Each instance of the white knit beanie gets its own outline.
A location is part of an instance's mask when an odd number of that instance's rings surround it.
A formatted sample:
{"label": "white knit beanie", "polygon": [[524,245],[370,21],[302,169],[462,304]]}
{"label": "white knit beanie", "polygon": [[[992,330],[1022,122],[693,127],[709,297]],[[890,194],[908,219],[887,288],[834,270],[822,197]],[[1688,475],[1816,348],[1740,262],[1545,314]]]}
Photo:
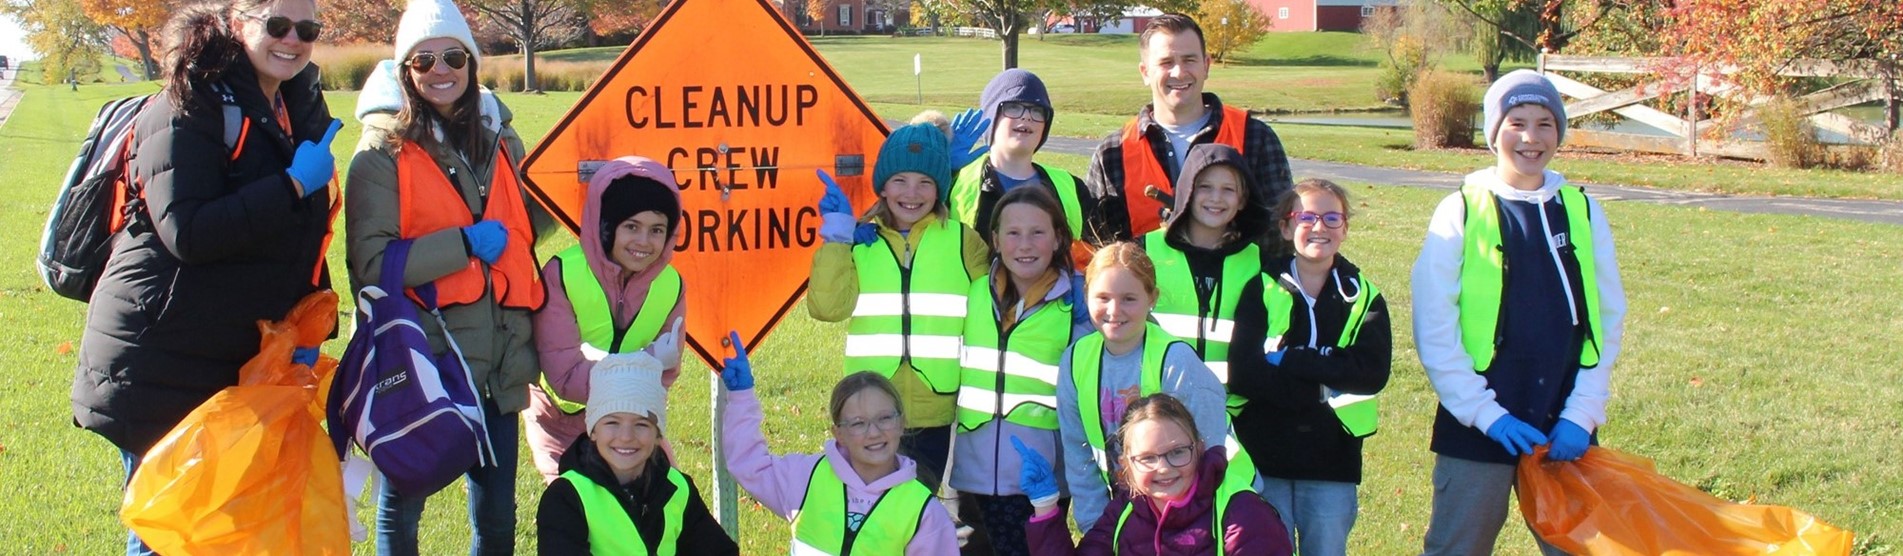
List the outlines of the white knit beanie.
{"label": "white knit beanie", "polygon": [[480,54],[467,21],[452,0],[410,0],[401,18],[395,37],[394,60],[406,60],[419,43],[434,38],[449,38],[459,41],[473,58]]}
{"label": "white knit beanie", "polygon": [[663,369],[659,361],[645,352],[611,355],[594,366],[589,379],[590,389],[585,412],[586,429],[591,433],[598,422],[607,415],[623,412],[654,419],[656,426],[665,431],[665,414],[666,392],[661,382]]}

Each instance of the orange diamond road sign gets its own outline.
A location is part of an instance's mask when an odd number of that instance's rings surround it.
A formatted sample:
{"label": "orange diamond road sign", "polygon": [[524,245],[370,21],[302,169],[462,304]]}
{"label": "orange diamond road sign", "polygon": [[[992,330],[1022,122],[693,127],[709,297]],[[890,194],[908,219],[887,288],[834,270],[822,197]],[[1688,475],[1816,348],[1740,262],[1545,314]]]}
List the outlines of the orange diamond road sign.
{"label": "orange diamond road sign", "polygon": [[817,201],[825,191],[814,170],[826,169],[862,210],[873,202],[870,173],[887,127],[766,0],[676,0],[668,6],[524,160],[528,187],[572,230],[578,230],[586,183],[594,168],[619,156],[642,155],[670,167],[684,194],[674,264],[684,279],[689,310],[685,328],[688,345],[708,364],[718,370],[728,330],[737,330],[748,347],[756,346],[804,293],[819,239]]}

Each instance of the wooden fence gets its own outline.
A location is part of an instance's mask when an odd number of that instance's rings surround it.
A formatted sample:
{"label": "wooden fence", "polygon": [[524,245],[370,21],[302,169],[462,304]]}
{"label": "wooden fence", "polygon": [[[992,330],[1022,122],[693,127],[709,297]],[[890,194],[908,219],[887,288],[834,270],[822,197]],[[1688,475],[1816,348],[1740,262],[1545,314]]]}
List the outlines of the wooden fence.
{"label": "wooden fence", "polygon": [[[1768,152],[1764,142],[1713,138],[1709,132],[1719,126],[1698,112],[1698,102],[1685,102],[1686,114],[1672,114],[1644,105],[1646,101],[1670,95],[1708,95],[1743,101],[1750,107],[1730,121],[1751,130],[1759,126],[1758,107],[1772,99],[1751,95],[1719,79],[1734,71],[1730,68],[1683,68],[1669,59],[1589,56],[1541,55],[1538,66],[1562,94],[1575,99],[1565,106],[1569,119],[1608,111],[1666,132],[1669,136],[1644,135],[1574,127],[1568,129],[1568,145],[1597,147],[1634,151],[1718,156],[1763,160]],[[1853,144],[1872,144],[1888,138],[1898,129],[1900,71],[1896,64],[1870,60],[1829,61],[1800,59],[1778,74],[1783,76],[1836,78],[1837,83],[1798,98],[1799,107],[1814,127],[1849,137]],[[1635,74],[1650,76],[1634,87],[1610,92],[1554,72]],[[1884,125],[1874,125],[1834,112],[1840,108],[1881,100],[1887,105]]]}

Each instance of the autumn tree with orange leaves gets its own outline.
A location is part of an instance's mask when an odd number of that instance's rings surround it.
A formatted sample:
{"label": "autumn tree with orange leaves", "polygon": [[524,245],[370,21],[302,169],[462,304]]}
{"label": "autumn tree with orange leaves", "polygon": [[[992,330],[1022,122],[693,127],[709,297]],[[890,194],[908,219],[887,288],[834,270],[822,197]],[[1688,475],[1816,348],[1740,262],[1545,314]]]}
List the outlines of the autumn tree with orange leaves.
{"label": "autumn tree with orange leaves", "polygon": [[109,30],[115,36],[124,38],[135,49],[142,64],[142,74],[146,80],[157,79],[159,68],[153,53],[155,47],[154,38],[178,6],[177,0],[80,0],[79,4],[84,13],[95,22]]}

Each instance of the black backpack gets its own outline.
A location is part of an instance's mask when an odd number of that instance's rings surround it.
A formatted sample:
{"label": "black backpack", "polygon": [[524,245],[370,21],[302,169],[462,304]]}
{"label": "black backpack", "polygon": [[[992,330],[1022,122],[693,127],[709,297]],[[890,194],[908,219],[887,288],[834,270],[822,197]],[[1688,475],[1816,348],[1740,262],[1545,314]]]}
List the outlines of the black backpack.
{"label": "black backpack", "polygon": [[[62,297],[88,302],[110,254],[113,236],[144,213],[142,190],[128,180],[126,171],[136,151],[137,138],[133,125],[145,106],[159,98],[159,93],[114,100],[103,106],[93,121],[63,181],[45,226],[36,265],[47,287]],[[236,149],[247,124],[231,90],[222,83],[213,83],[213,90],[219,94],[225,126],[224,141],[228,151]]]}

